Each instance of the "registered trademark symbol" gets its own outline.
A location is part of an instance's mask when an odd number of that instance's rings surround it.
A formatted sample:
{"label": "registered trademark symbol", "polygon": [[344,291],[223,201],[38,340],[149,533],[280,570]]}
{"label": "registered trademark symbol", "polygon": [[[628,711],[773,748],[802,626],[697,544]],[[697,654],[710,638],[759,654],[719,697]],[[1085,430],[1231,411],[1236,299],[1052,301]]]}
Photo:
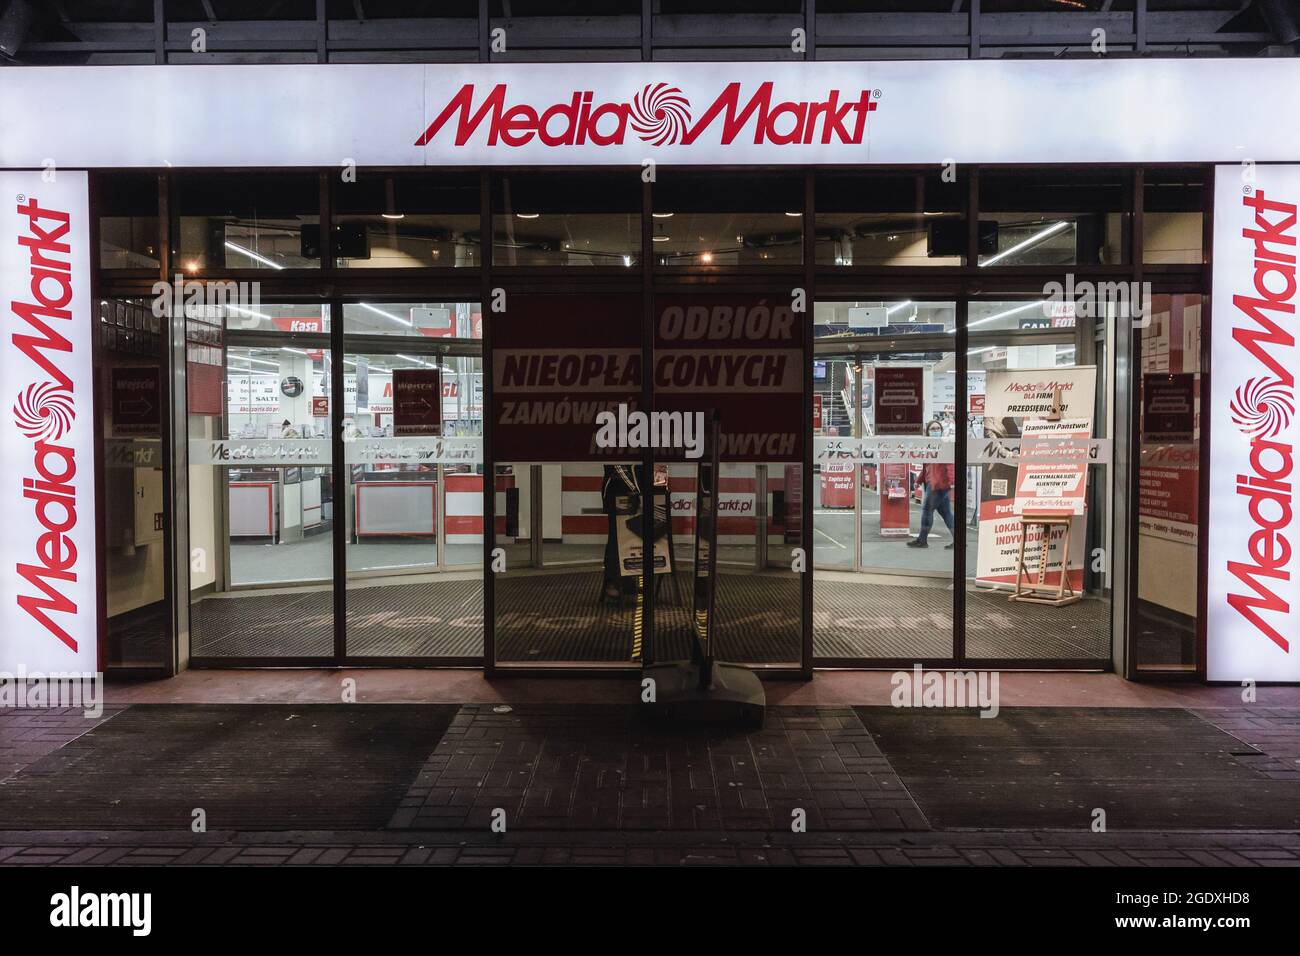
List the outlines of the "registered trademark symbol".
{"label": "registered trademark symbol", "polygon": [[881,90],[877,88],[878,89],[873,89],[872,94],[871,93],[873,99],[877,99],[881,98]]}
{"label": "registered trademark symbol", "polygon": [[1253,186],[1248,184],[1243,186],[1243,194],[1248,195],[1253,194]]}
{"label": "registered trademark symbol", "polygon": [[16,198],[16,201],[21,204],[26,200],[25,194],[19,193]]}

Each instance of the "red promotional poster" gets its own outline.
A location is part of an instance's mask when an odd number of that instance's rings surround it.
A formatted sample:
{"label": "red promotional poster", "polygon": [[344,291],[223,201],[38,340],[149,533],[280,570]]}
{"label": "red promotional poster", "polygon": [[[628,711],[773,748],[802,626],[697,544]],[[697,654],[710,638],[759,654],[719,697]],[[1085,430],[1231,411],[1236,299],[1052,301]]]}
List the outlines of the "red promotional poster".
{"label": "red promotional poster", "polygon": [[159,368],[155,366],[121,366],[110,369],[112,436],[125,437],[160,434],[161,420],[161,401]]}
{"label": "red promotional poster", "polygon": [[875,435],[917,435],[922,433],[924,403],[923,398],[924,369],[917,367],[899,367],[881,364],[875,370]]}
{"label": "red promotional poster", "polygon": [[820,494],[819,508],[850,509],[854,507],[854,465],[850,462],[824,462],[819,468]]}
{"label": "red promotional poster", "polygon": [[493,381],[492,404],[494,458],[502,462],[568,462],[628,458],[629,452],[596,446],[597,414],[625,404],[631,412],[639,407],[641,395],[641,356],[640,323],[633,318],[641,316],[642,302],[638,295],[511,295],[504,312],[494,314],[491,359]]}
{"label": "red promotional poster", "polygon": [[315,418],[323,418],[329,416],[329,400],[328,396],[313,396],[311,400],[311,415]]}
{"label": "red promotional poster", "polygon": [[441,378],[439,369],[421,369],[399,368],[393,370],[393,430],[395,436],[437,436],[441,434]]}
{"label": "red promotional poster", "polygon": [[1139,484],[1139,529],[1144,534],[1194,545],[1198,542],[1198,511],[1199,447],[1194,444],[1177,444],[1159,445],[1142,445]]}
{"label": "red promotional poster", "polygon": [[[876,435],[920,435],[923,431],[923,398],[924,370],[920,367],[903,367],[880,365],[875,368],[874,387],[874,423]],[[890,537],[907,536],[910,530],[910,466],[904,462],[880,465],[880,508],[879,531],[882,536]]]}
{"label": "red promotional poster", "polygon": [[[721,459],[728,461],[801,462],[807,424],[802,414],[804,328],[808,325],[806,314],[794,312],[788,301],[761,297],[681,295],[655,297],[653,373],[655,411],[707,412],[716,408],[721,417]],[[666,460],[685,458],[683,450],[669,448],[657,453]]]}

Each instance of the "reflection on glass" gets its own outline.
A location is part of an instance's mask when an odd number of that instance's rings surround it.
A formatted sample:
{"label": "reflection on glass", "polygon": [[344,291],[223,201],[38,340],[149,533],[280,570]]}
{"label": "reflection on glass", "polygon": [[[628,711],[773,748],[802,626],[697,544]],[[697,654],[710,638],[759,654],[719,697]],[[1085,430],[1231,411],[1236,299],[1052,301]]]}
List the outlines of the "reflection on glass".
{"label": "reflection on glass", "polygon": [[[643,466],[631,461],[499,464],[496,482],[496,545],[506,550],[506,571],[494,576],[496,660],[504,665],[555,665],[561,662],[633,666],[643,658],[644,649],[636,626],[643,530],[665,528],[661,484],[646,479]],[[647,519],[646,501],[652,501],[652,519]]]}
{"label": "reflection on glass", "polygon": [[271,270],[320,267],[319,205],[319,180],[315,173],[264,173],[214,174],[179,172],[173,178],[174,227],[173,240],[173,262],[186,274],[250,269]]}
{"label": "reflection on glass", "polygon": [[[482,655],[483,457],[482,360],[477,356],[424,354],[350,353],[345,356],[343,421],[346,486],[340,498],[344,525],[348,596],[347,651],[349,656],[472,658]],[[393,417],[400,398],[393,384],[407,369],[438,373],[441,399],[439,422],[416,435]]]}
{"label": "reflection on glass", "polygon": [[945,182],[939,173],[896,176],[818,174],[816,186],[817,220],[816,259],[819,264],[889,266],[963,265],[968,234],[964,214],[966,186],[958,182]]}
{"label": "reflection on glass", "polygon": [[[952,591],[954,540],[942,505],[953,500],[956,405],[962,393],[956,381],[956,356],[949,348],[896,352],[900,338],[892,335],[880,342],[889,355],[817,353],[814,359],[814,656],[841,659],[944,659],[953,656]],[[934,321],[925,330],[940,334],[950,329],[955,310],[953,303],[932,303],[922,306]],[[843,309],[844,303],[827,303],[827,309]],[[895,307],[872,303],[870,309]]]}
{"label": "reflection on glass", "polygon": [[640,260],[641,199],[638,179],[620,174],[548,172],[544,174],[512,174],[493,177],[493,263],[497,266],[585,266],[630,267]]}
{"label": "reflection on glass", "polygon": [[795,177],[742,177],[698,174],[683,175],[662,171],[653,193],[653,261],[662,266],[759,265],[796,264],[803,261],[803,179]]}
{"label": "reflection on glass", "polygon": [[1065,170],[1050,173],[986,171],[980,178],[980,223],[996,223],[994,248],[987,251],[982,247],[979,265],[987,267],[1075,264],[1113,264],[1129,262],[1129,234],[1125,182],[1121,174],[1093,173],[1083,170]]}
{"label": "reflection on glass", "polygon": [[332,545],[334,486],[329,433],[329,352],[323,349],[269,346],[265,347],[227,347],[219,378],[192,375],[189,387],[191,587],[191,638],[194,657],[211,659],[282,658],[324,658],[333,653]]}
{"label": "reflection on glass", "polygon": [[1142,374],[1140,379],[1141,441],[1136,565],[1138,573],[1133,650],[1136,666],[1144,670],[1188,670],[1197,667],[1197,629],[1199,512],[1201,300],[1200,295],[1162,295],[1153,297],[1151,321],[1142,331]]}
{"label": "reflection on glass", "polygon": [[1202,262],[1204,215],[1206,202],[1204,174],[1202,170],[1153,169],[1146,171],[1143,195],[1143,261],[1149,264],[1166,264],[1177,263],[1198,264]]}
{"label": "reflection on glass", "polygon": [[424,340],[481,340],[483,329],[482,309],[478,303],[460,302],[373,302],[349,303],[344,305],[344,323],[347,334],[388,335],[418,337]]}
{"label": "reflection on glass", "polygon": [[[971,410],[966,481],[970,534],[966,581],[966,651],[970,658],[1105,661],[1111,653],[1109,592],[1106,579],[1109,526],[1109,425],[1101,391],[1106,386],[1096,367],[1077,362],[1080,342],[1069,328],[1038,330],[1031,341],[974,335],[968,357],[968,406]],[[1004,315],[1015,303],[981,303],[978,312],[1017,322],[1017,317]],[[1019,580],[1035,600],[1008,600]],[[1067,523],[1041,523],[1060,514],[1073,515]],[[1025,573],[1017,573],[1023,543]],[[971,304],[972,328],[977,314],[976,302]]]}
{"label": "reflection on glass", "polygon": [[106,269],[126,269],[157,270],[159,266],[159,244],[158,211],[159,183],[156,174],[131,172],[100,173],[97,184],[100,242],[100,267]]}
{"label": "reflection on glass", "polygon": [[334,191],[335,213],[334,219],[336,264],[341,268],[399,268],[470,267],[480,265],[479,181],[476,174],[459,174],[441,171],[436,174],[386,174],[359,169],[355,181],[336,184]]}

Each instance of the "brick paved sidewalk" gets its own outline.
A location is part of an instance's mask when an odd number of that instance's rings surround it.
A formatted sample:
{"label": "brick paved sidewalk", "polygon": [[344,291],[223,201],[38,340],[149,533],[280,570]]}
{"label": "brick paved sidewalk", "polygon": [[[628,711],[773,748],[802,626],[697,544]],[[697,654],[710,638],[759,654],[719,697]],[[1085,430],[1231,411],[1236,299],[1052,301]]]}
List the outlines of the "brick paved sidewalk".
{"label": "brick paved sidewalk", "polygon": [[180,832],[0,832],[0,866],[103,865],[196,866],[365,865],[797,865],[1163,867],[1300,867],[1300,832],[1132,832],[1097,834],[1086,831],[1007,831],[900,833],[719,834],[586,831],[580,834],[536,831],[492,836],[481,832],[253,832],[194,834]]}

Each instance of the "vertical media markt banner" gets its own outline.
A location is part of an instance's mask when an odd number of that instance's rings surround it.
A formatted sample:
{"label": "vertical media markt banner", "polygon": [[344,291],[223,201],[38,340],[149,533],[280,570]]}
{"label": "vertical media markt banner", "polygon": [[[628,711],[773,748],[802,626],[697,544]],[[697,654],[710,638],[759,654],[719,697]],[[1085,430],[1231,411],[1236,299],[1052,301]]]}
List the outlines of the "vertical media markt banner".
{"label": "vertical media markt banner", "polygon": [[1217,166],[1215,184],[1211,370],[1209,433],[1212,449],[1209,480],[1207,607],[1207,678],[1218,681],[1300,681],[1300,524],[1294,494],[1300,426],[1297,416],[1296,375],[1300,368],[1297,313],[1297,209],[1300,204],[1300,166]]}
{"label": "vertical media markt banner", "polygon": [[[654,308],[654,344],[652,379],[655,412],[704,412],[717,409],[720,415],[720,461],[801,462],[806,429],[802,405],[806,314],[794,312],[788,299],[746,296],[677,295],[656,297]],[[684,458],[682,450],[664,449],[657,456],[666,460]]]}
{"label": "vertical media markt banner", "polygon": [[491,364],[493,379],[492,409],[493,453],[498,462],[555,462],[624,459],[640,455],[596,446],[596,414],[616,410],[620,403],[635,411],[641,399],[641,297],[634,295],[508,295],[506,312],[491,314],[492,330]]}
{"label": "vertical media markt banner", "polygon": [[[976,578],[982,584],[1014,586],[1021,538],[1020,514],[1026,503],[1035,504],[1033,492],[1048,488],[1047,474],[1038,467],[1040,462],[1050,469],[1053,445],[1069,455],[1077,451],[1076,443],[1091,437],[1097,371],[1094,365],[1062,368],[989,370],[985,378],[985,426],[984,447],[1005,450],[1007,460],[986,462],[980,466],[978,513],[979,529]],[[1066,556],[1070,585],[1081,590],[1083,579],[1086,509],[1086,465],[1066,459],[1063,473],[1051,476],[1052,491],[1063,490],[1062,478],[1082,472],[1079,485],[1069,485],[1072,496],[1067,513],[1072,513],[1070,554]],[[1025,543],[1026,565],[1035,571],[1041,550],[1042,526],[1032,526]],[[1049,566],[1060,569],[1064,529],[1053,529],[1048,552]],[[1069,424],[1068,434],[1049,438],[1051,427]],[[1060,582],[1060,571],[1048,572],[1045,583],[1054,586]],[[1026,449],[1030,454],[1031,462],[1023,462]],[[1041,483],[1030,476],[1043,474]]]}
{"label": "vertical media markt banner", "polygon": [[0,544],[0,671],[79,672],[97,670],[97,610],[93,439],[92,304],[89,281],[87,173],[60,171],[51,183],[39,172],[0,172],[0,304],[4,317],[0,364],[0,407],[5,413],[0,444],[0,484],[7,529]]}

